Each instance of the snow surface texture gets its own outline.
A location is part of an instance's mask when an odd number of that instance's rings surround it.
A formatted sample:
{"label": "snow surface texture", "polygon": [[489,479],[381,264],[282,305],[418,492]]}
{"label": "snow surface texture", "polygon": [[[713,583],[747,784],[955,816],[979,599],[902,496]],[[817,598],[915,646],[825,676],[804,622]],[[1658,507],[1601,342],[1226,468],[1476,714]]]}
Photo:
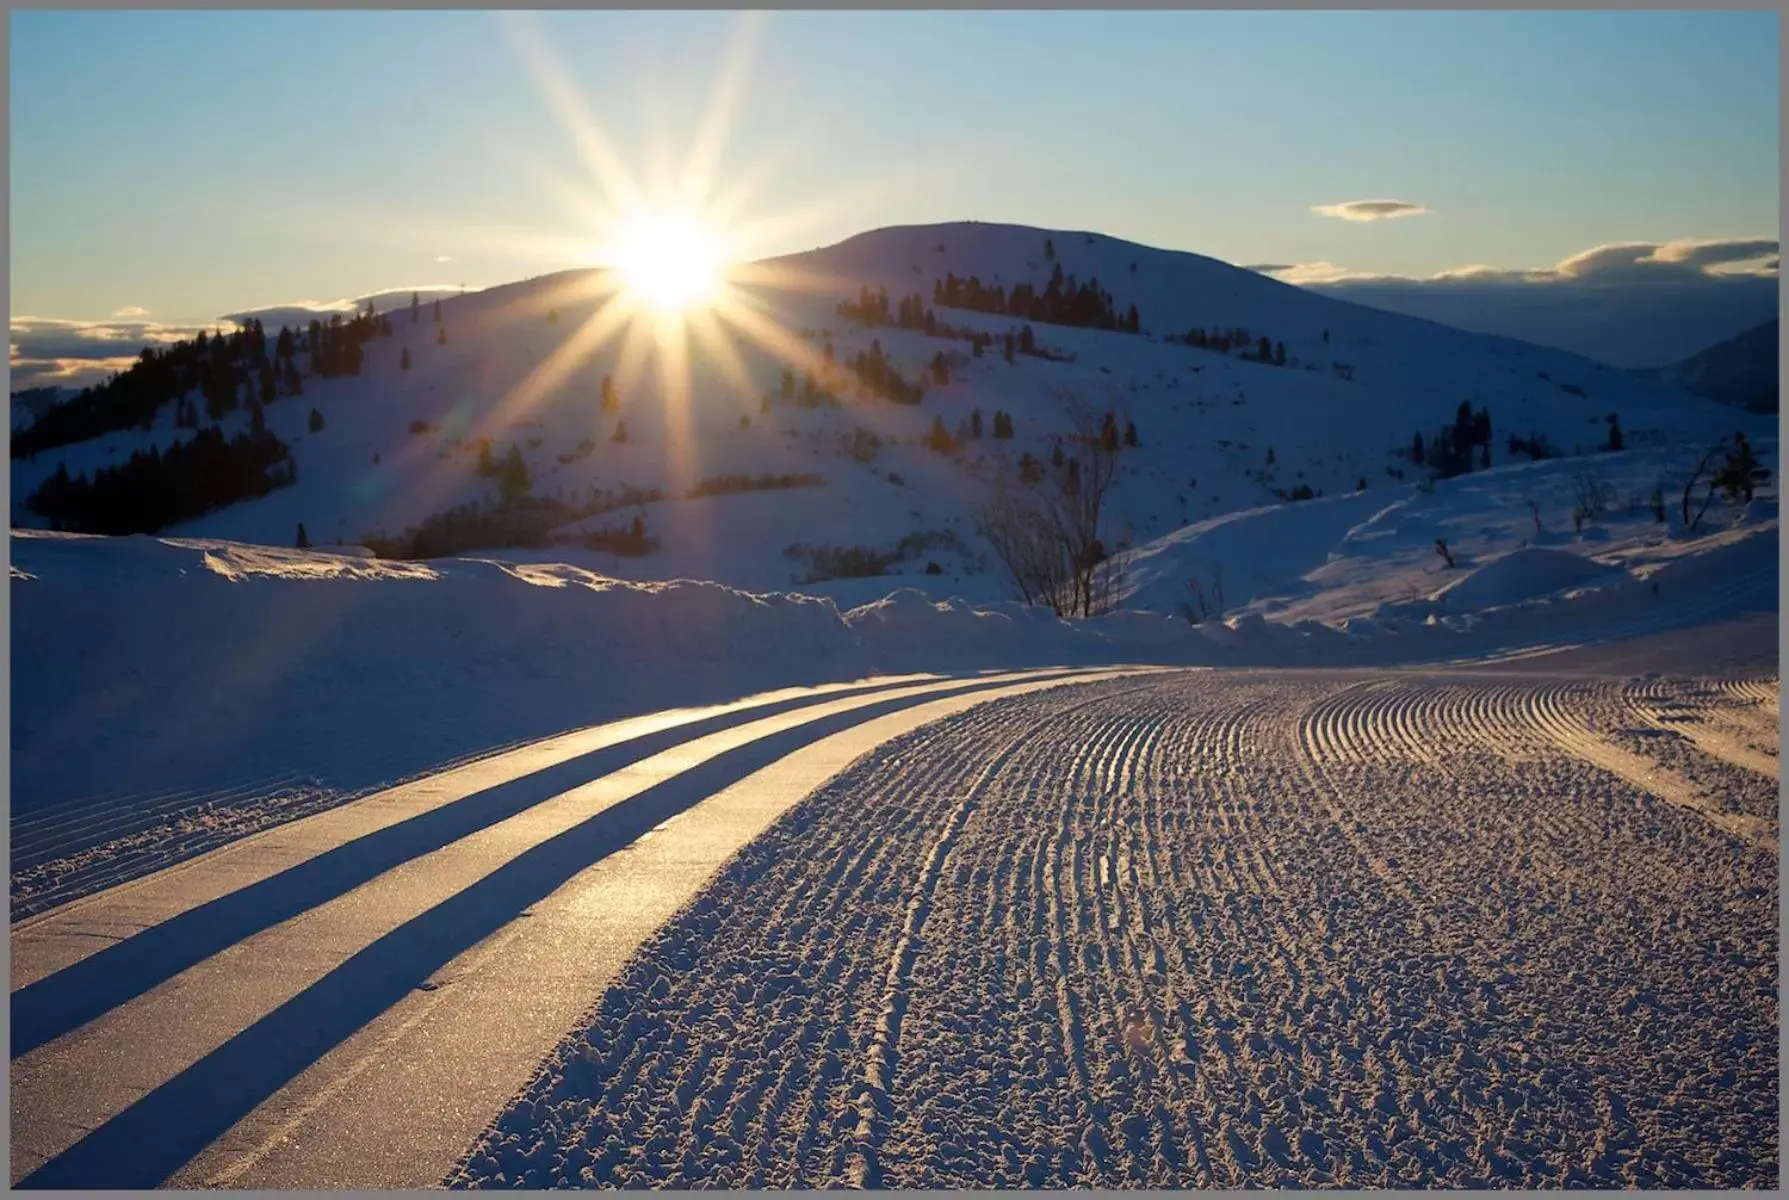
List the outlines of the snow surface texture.
{"label": "snow surface texture", "polygon": [[[1777,884],[1775,782],[1718,748],[1774,749],[1775,681],[1587,683],[1509,670],[1450,675],[1204,674],[1113,681],[989,703],[885,744],[786,814],[651,939],[448,1180],[459,1186],[1350,1187],[1777,1187]],[[1624,738],[1621,725],[1685,716],[1713,738]]]}
{"label": "snow surface texture", "polygon": [[[12,543],[14,918],[471,753],[613,717],[873,674],[1126,662],[1221,665],[1378,665],[1455,660],[1546,646],[1579,645],[1779,609],[1776,492],[1763,493],[1747,510],[1717,505],[1696,537],[1626,505],[1572,536],[1572,468],[1550,463],[1491,471],[1396,498],[1345,497],[1254,510],[1187,528],[1133,555],[1133,611],[1075,624],[1015,604],[936,600],[881,579],[862,599],[745,593],[707,582],[626,583],[574,566],[486,558],[410,564],[197,539],[103,539],[15,532]],[[1236,616],[1191,627],[1180,610],[1186,580],[1222,574]],[[1599,467],[1623,497],[1653,478],[1666,453],[1611,456]],[[1436,535],[1451,539],[1459,566],[1447,571],[1433,549]],[[1539,504],[1548,544],[1537,549],[1528,498]]]}
{"label": "snow surface texture", "polygon": [[[1012,598],[972,521],[999,467],[1029,453],[1044,462],[1069,430],[1057,393],[1073,392],[1137,425],[1140,444],[1121,453],[1109,543],[1141,546],[1188,524],[1273,503],[1276,491],[1307,485],[1330,497],[1352,493],[1361,479],[1390,504],[1422,473],[1406,457],[1414,431],[1428,436],[1451,422],[1462,399],[1491,410],[1493,463],[1504,464],[1506,435],[1539,433],[1566,455],[1604,444],[1607,414],[1619,413],[1628,446],[1701,444],[1744,427],[1755,441],[1775,435],[1776,418],[1750,415],[1576,356],[1353,305],[1197,255],[1161,251],[1097,235],[998,225],[956,224],[883,230],[763,265],[750,289],[780,330],[769,348],[726,325],[720,344],[693,336],[688,405],[666,395],[658,367],[622,337],[544,391],[523,385],[587,323],[598,305],[576,272],[442,300],[444,347],[426,306],[419,322],[394,312],[394,337],[370,343],[363,376],[306,380],[304,394],[269,405],[265,422],[294,448],[299,483],[165,532],[288,546],[302,521],[312,542],[357,544],[370,534],[396,535],[428,516],[495,490],[476,474],[476,437],[489,437],[499,458],[513,443],[529,467],[535,493],[584,502],[593,490],[662,489],[672,498],[639,506],[661,549],[638,559],[554,546],[543,555],[635,580],[703,579],[753,591],[782,590],[809,572],[784,554],[793,543],[889,548],[911,535],[933,535],[935,544],[895,569],[941,599],[957,593],[980,602]],[[1043,287],[1056,264],[1082,282],[1092,279],[1143,314],[1143,335],[1035,325],[1039,345],[1074,359],[970,357],[968,344],[841,318],[836,306],[866,286],[932,301],[933,283],[947,276]],[[759,408],[787,366],[821,375],[822,345],[831,343],[839,367],[876,341],[911,383],[939,351],[955,356],[949,384],[932,385],[917,408],[861,401],[840,381],[843,409]],[[63,462],[77,475],[183,438],[167,405],[150,431],[129,430],[13,463],[14,522],[39,523],[20,502]],[[1246,330],[1285,345],[1289,364],[1280,368],[1165,341],[1194,327]],[[820,474],[823,487],[680,499],[705,477]],[[958,460],[919,445],[936,417],[952,431],[980,410],[985,434]],[[938,320],[1000,336],[1019,321],[935,307]],[[861,427],[885,442],[871,463],[852,460],[849,439]],[[604,375],[616,378],[621,409],[611,417],[597,403]],[[590,518],[580,525],[626,525],[635,507]],[[992,438],[994,411],[1012,414],[1015,437]],[[227,415],[225,432],[248,428],[248,412]],[[882,580],[873,596],[846,583],[853,603],[887,593]],[[611,440],[618,421],[628,427],[625,445]],[[327,427],[308,432],[313,406]]]}

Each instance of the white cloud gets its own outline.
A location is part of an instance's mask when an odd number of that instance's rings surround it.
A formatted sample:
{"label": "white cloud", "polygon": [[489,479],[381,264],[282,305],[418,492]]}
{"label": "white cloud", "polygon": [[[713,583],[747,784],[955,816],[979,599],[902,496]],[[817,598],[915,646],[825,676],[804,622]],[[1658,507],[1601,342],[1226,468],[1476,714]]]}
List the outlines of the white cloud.
{"label": "white cloud", "polygon": [[1422,205],[1398,200],[1382,199],[1351,201],[1333,204],[1313,206],[1311,211],[1319,215],[1355,222],[1363,222],[1404,218],[1429,214],[1429,210]]}
{"label": "white cloud", "polygon": [[1339,283],[1354,280],[1378,279],[1384,276],[1355,271],[1327,261],[1305,263],[1280,266],[1264,272],[1284,282],[1300,286],[1308,286]]}
{"label": "white cloud", "polygon": [[128,306],[118,310],[113,314],[114,318],[126,319],[147,317],[150,313],[146,309],[135,306]]}

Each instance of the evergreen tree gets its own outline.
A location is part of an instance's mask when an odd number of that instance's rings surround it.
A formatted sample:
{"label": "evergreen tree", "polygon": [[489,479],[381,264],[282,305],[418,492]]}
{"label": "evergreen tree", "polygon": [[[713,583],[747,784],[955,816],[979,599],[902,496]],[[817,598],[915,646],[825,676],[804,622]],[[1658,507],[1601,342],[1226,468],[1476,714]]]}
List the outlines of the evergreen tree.
{"label": "evergreen tree", "polygon": [[1059,469],[1063,467],[1064,463],[1064,455],[1060,443],[1057,443],[1053,448],[1051,460],[1052,467]]}
{"label": "evergreen tree", "polygon": [[1716,474],[1714,482],[1723,492],[1729,502],[1750,504],[1757,488],[1768,481],[1772,473],[1759,463],[1745,435],[1742,431],[1736,435],[1734,448],[1726,452],[1721,470]]}
{"label": "evergreen tree", "polygon": [[952,447],[951,436],[944,425],[940,416],[935,416],[932,426],[926,438],[926,445],[937,453],[948,453]]}
{"label": "evergreen tree", "polygon": [[1418,431],[1413,436],[1411,455],[1413,463],[1420,466],[1425,464],[1425,446],[1422,434]]}
{"label": "evergreen tree", "polygon": [[1609,431],[1607,449],[1612,452],[1620,452],[1624,446],[1624,438],[1616,414],[1609,414]]}
{"label": "evergreen tree", "polygon": [[477,475],[482,478],[489,478],[496,475],[497,469],[493,458],[489,441],[481,438],[479,442],[476,469]]}
{"label": "evergreen tree", "polygon": [[444,325],[438,325],[437,346],[445,346],[447,343],[447,337]]}
{"label": "evergreen tree", "polygon": [[943,386],[949,383],[949,363],[943,352],[939,351],[935,354],[931,365],[935,386]]}
{"label": "evergreen tree", "polygon": [[1015,339],[1013,334],[1009,331],[1004,336],[1004,358],[1011,365],[1015,359]]}
{"label": "evergreen tree", "polygon": [[796,385],[794,373],[790,367],[785,366],[782,371],[779,386],[779,394],[783,400],[790,401],[794,399],[796,391]]}
{"label": "evergreen tree", "polygon": [[1046,239],[1045,249],[1044,253],[1046,260],[1055,260],[1055,251],[1052,239]]}
{"label": "evergreen tree", "polygon": [[325,423],[321,414],[317,409],[313,408],[310,412],[308,426],[311,433],[321,432],[325,427]]}
{"label": "evergreen tree", "polygon": [[978,359],[983,356],[984,348],[983,342],[978,338],[972,342],[972,349],[973,357]]}
{"label": "evergreen tree", "polygon": [[1322,341],[1324,345],[1330,344],[1330,335],[1328,330],[1324,328],[1322,335]]}
{"label": "evergreen tree", "polygon": [[618,421],[615,431],[612,437],[613,442],[619,444],[625,444],[629,440],[624,421]]}
{"label": "evergreen tree", "polygon": [[499,500],[506,505],[512,504],[527,496],[530,484],[529,472],[517,446],[512,443],[498,472]]}
{"label": "evergreen tree", "polygon": [[1105,415],[1102,423],[1099,441],[1101,448],[1108,452],[1114,452],[1118,449],[1120,440],[1114,414],[1109,410]]}
{"label": "evergreen tree", "polygon": [[971,436],[979,440],[983,435],[983,423],[981,414],[979,408],[972,410],[971,419]]}
{"label": "evergreen tree", "polygon": [[442,317],[439,297],[433,301],[432,313],[433,311],[433,318],[436,323],[441,323]]}
{"label": "evergreen tree", "polygon": [[419,293],[413,292],[410,308],[411,319],[413,324],[419,320],[420,310],[420,300]]}
{"label": "evergreen tree", "polygon": [[263,409],[259,401],[251,401],[249,406],[250,418],[250,429],[252,434],[258,435],[264,433],[266,428]]}
{"label": "evergreen tree", "polygon": [[276,357],[283,360],[288,360],[292,358],[294,351],[293,336],[289,327],[282,326],[276,343]]}
{"label": "evergreen tree", "polygon": [[1274,357],[1274,362],[1276,366],[1285,366],[1286,362],[1286,350],[1283,342],[1279,342],[1275,344]]}
{"label": "evergreen tree", "polygon": [[1019,340],[1019,350],[1029,355],[1034,353],[1036,348],[1035,335],[1030,325],[1026,324],[1021,330]]}
{"label": "evergreen tree", "polygon": [[1134,422],[1127,422],[1124,438],[1125,445],[1132,447],[1139,447],[1140,443]]}
{"label": "evergreen tree", "polygon": [[1276,460],[1273,448],[1269,445],[1266,456],[1266,464],[1270,466],[1274,465]]}
{"label": "evergreen tree", "polygon": [[1272,362],[1272,344],[1266,336],[1262,335],[1259,339],[1257,345],[1257,358],[1264,363]]}
{"label": "evergreen tree", "polygon": [[295,543],[295,548],[302,550],[309,549],[311,546],[304,524],[300,522],[298,522]]}
{"label": "evergreen tree", "polygon": [[411,366],[411,358],[407,346],[401,350],[400,365],[400,369],[407,372]]}

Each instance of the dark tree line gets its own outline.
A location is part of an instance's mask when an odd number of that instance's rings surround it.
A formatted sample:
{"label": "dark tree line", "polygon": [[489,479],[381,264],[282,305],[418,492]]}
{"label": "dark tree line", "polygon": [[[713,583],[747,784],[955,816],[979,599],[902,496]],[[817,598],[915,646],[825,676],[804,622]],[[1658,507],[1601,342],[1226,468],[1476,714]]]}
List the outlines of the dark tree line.
{"label": "dark tree line", "polygon": [[162,348],[146,347],[129,369],[51,409],[12,439],[12,457],[18,458],[134,427],[148,428],[163,405],[177,402],[176,426],[196,429],[197,409],[189,399],[195,390],[210,421],[217,422],[230,412],[273,404],[279,397],[303,395],[302,373],[296,363],[299,350],[307,352],[311,373],[325,377],[359,374],[364,358],[364,343],[392,334],[389,318],[376,315],[370,303],[346,322],[337,313],[327,324],[313,318],[306,334],[282,327],[270,353],[263,322],[253,318],[229,334],[204,333]]}
{"label": "dark tree line", "polygon": [[863,388],[873,395],[897,404],[916,405],[922,402],[925,390],[919,383],[908,384],[885,356],[878,339],[873,341],[869,351],[854,356],[847,364]]}
{"label": "dark tree line", "polygon": [[837,310],[840,315],[857,320],[867,326],[888,325],[889,297],[885,287],[872,291],[865,285],[860,290],[858,302],[842,301]]}
{"label": "dark tree line", "polygon": [[345,375],[359,375],[364,358],[363,344],[378,337],[391,336],[390,319],[376,315],[369,301],[367,307],[345,323],[339,314],[333,315],[327,325],[316,319],[310,321],[308,347],[311,367],[314,374],[327,378]]}
{"label": "dark tree line", "polygon": [[[162,348],[145,347],[130,368],[46,411],[38,420],[12,438],[12,457],[18,458],[138,426],[148,427],[161,407],[199,391],[213,420],[243,404],[245,395],[269,404],[278,393],[294,394],[294,378],[280,371],[278,360],[269,361],[265,332],[260,321],[252,320],[231,333],[212,336],[205,332]],[[282,340],[289,340],[289,333],[282,329]]]}
{"label": "dark tree line", "polygon": [[1425,446],[1420,431],[1413,436],[1411,455],[1414,464],[1428,466],[1433,477],[1445,479],[1468,473],[1475,468],[1473,450],[1479,450],[1477,469],[1490,467],[1490,447],[1492,436],[1491,418],[1487,408],[1474,411],[1468,401],[1462,401],[1453,424],[1435,433]]}
{"label": "dark tree line", "polygon": [[1051,278],[1041,291],[1029,283],[1014,284],[1009,294],[1001,285],[984,286],[976,276],[961,281],[952,272],[934,285],[934,305],[999,315],[1008,315],[1040,323],[1131,333],[1140,332],[1140,316],[1135,305],[1120,313],[1111,293],[1101,288],[1097,278],[1078,284],[1073,276],[1065,276],[1058,262],[1053,268]]}
{"label": "dark tree line", "polygon": [[265,429],[228,439],[214,426],[163,451],[157,448],[136,452],[123,464],[98,470],[90,481],[84,476],[71,478],[64,464],[25,500],[28,508],[49,519],[56,530],[111,535],[150,533],[296,482],[296,465],[286,444]]}
{"label": "dark tree line", "polygon": [[1268,365],[1285,366],[1287,359],[1284,343],[1273,341],[1264,334],[1251,341],[1250,331],[1240,327],[1225,330],[1196,328],[1191,329],[1180,340],[1193,348],[1210,350],[1225,355],[1235,348],[1247,348],[1251,351],[1245,357]]}

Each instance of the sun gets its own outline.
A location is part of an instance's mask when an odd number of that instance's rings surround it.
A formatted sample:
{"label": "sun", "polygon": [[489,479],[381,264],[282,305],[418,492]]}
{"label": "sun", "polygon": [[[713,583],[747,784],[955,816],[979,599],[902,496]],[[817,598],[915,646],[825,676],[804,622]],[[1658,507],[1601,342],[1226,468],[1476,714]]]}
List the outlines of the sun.
{"label": "sun", "polygon": [[615,234],[610,259],[623,277],[626,294],[637,302],[667,315],[683,313],[713,302],[722,280],[723,256],[719,238],[696,218],[678,215],[655,215],[631,221]]}

